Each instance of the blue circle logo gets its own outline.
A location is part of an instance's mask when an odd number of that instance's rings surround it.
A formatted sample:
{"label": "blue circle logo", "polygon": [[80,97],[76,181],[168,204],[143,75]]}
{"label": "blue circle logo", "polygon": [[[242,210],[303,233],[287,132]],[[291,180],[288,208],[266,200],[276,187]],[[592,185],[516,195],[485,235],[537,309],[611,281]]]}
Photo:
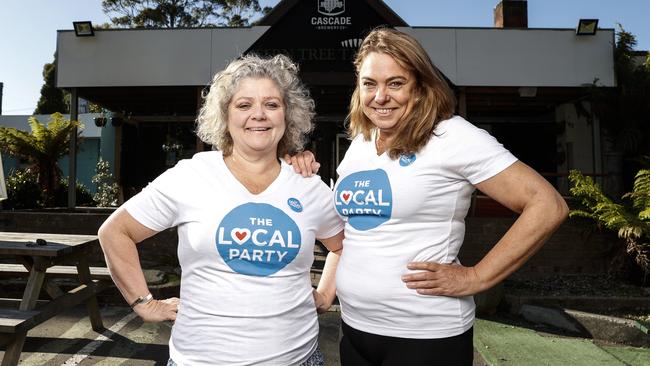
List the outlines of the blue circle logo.
{"label": "blue circle logo", "polygon": [[281,210],[268,204],[258,203],[248,203],[236,207],[223,218],[217,230],[216,239],[216,245],[218,252],[228,266],[235,272],[247,275],[260,276],[268,276],[277,272],[292,262],[300,251],[301,243],[301,236],[298,226],[288,215]]}
{"label": "blue circle logo", "polygon": [[411,165],[416,159],[416,155],[413,153],[406,155],[401,155],[399,162],[400,166],[405,167]]}
{"label": "blue circle logo", "polygon": [[287,202],[287,203],[292,210],[296,212],[302,212],[303,208],[299,200],[295,198],[289,198]]}
{"label": "blue circle logo", "polygon": [[368,230],[376,227],[387,221],[391,218],[392,210],[392,192],[388,176],[384,170],[378,169],[377,170],[365,171],[353,173],[341,180],[336,189],[335,196],[335,206],[340,216],[348,216],[348,223],[354,228],[358,230]]}

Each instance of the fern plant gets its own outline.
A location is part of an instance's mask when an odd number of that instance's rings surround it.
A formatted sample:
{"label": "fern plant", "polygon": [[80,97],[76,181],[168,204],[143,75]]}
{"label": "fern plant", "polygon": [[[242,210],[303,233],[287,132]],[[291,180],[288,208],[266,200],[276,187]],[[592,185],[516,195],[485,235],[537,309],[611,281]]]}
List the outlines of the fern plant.
{"label": "fern plant", "polygon": [[569,192],[581,202],[582,209],[571,210],[570,217],[583,217],[593,220],[599,225],[616,232],[626,245],[626,251],[643,270],[647,276],[650,271],[650,169],[642,169],[636,174],[633,191],[623,195],[621,203],[615,202],[604,194],[599,186],[595,183],[591,177],[586,177],[576,170],[572,170],[568,176],[573,185]]}
{"label": "fern plant", "polygon": [[70,133],[74,128],[78,128],[77,137],[80,142],[80,130],[84,127],[78,122],[65,119],[61,113],[53,113],[47,125],[40,122],[34,117],[30,117],[28,121],[31,131],[27,132],[14,128],[0,127],[0,151],[27,161],[32,172],[37,174],[38,183],[42,191],[44,203],[48,206],[54,205],[54,193],[61,177],[61,171],[56,162],[69,152]]}

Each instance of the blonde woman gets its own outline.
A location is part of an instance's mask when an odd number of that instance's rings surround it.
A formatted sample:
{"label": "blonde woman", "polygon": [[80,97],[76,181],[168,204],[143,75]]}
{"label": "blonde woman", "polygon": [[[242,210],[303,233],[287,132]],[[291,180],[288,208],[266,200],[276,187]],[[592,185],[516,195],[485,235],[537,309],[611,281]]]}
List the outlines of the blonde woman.
{"label": "blonde woman", "polygon": [[[336,292],[341,303],[343,336],[340,347],[342,366],[471,365],[473,356],[472,337],[475,307],[472,296],[497,284],[524,264],[542,245],[567,216],[568,209],[563,199],[548,182],[528,166],[518,160],[491,136],[459,116],[454,116],[455,100],[453,93],[422,47],[413,37],[392,29],[380,28],[373,31],[363,40],[354,63],[357,74],[357,83],[351,100],[349,133],[352,143],[338,169],[339,178],[335,188],[334,206],[346,222],[344,248],[336,272]],[[461,265],[457,257],[466,231],[464,221],[475,188],[521,215],[514,224],[479,263],[470,267]],[[293,165],[305,171],[314,155],[303,154],[293,159]],[[338,256],[331,256],[327,260],[323,278],[332,279]],[[326,279],[320,286],[332,287]],[[330,303],[334,295],[330,294],[325,303]]]}

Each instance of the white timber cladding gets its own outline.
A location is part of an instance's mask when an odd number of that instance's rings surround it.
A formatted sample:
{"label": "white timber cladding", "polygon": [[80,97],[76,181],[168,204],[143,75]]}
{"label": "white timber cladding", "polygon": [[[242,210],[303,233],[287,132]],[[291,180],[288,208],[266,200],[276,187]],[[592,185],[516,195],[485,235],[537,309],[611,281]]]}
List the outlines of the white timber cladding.
{"label": "white timber cladding", "polygon": [[560,29],[529,29],[441,28],[405,28],[398,29],[410,34],[420,41],[435,64],[457,86],[526,86],[549,87],[577,87],[592,83],[596,78],[600,86],[615,86],[613,52],[614,46],[614,30],[601,28],[595,36],[576,36],[574,30]]}
{"label": "white timber cladding", "polygon": [[58,61],[57,74],[57,87],[161,86],[179,86],[206,85],[216,71],[248,49],[269,27],[253,27],[251,28],[166,29],[148,30],[144,29],[95,31],[95,37],[76,37],[73,31],[59,31],[57,42]]}
{"label": "white timber cladding", "polygon": [[[421,42],[435,64],[456,86],[503,86],[576,87],[591,83],[597,78],[599,86],[615,86],[613,56],[614,30],[601,28],[595,36],[576,36],[574,30],[564,29],[419,28],[400,27],[398,29],[412,35]],[[59,31],[57,42],[58,61],[57,87],[147,86],[176,86],[207,85],[214,73],[245,51],[268,30],[268,26],[256,26],[251,28],[97,30],[94,37],[76,37],[72,31]]]}

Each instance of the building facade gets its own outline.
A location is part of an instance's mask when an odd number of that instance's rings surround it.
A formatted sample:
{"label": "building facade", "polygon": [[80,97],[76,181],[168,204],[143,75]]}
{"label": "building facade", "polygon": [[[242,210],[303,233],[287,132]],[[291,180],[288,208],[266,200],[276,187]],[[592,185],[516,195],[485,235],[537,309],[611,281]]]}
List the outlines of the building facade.
{"label": "building facade", "polygon": [[593,36],[577,36],[574,29],[527,29],[526,1],[504,1],[495,6],[495,28],[411,27],[380,0],[333,1],[313,0],[283,0],[255,26],[239,28],[96,30],[94,37],[76,37],[73,31],[59,31],[57,39],[57,86],[77,91],[78,95],[113,111],[113,119],[104,126],[115,126],[109,142],[117,175],[127,198],[181,158],[191,157],[195,152],[211,148],[197,140],[194,134],[194,121],[202,101],[201,96],[213,75],[231,60],[245,53],[288,55],[300,65],[302,78],[316,102],[316,127],[308,146],[322,163],[321,176],[325,182],[336,179],[335,169],[349,143],[345,133],[345,120],[355,80],[352,60],[361,40],[371,29],[382,25],[396,28],[410,34],[420,41],[453,88],[459,101],[457,113],[494,135],[519,158],[540,172],[563,192],[567,193],[566,173],[573,168],[597,176],[607,172],[608,163],[597,121],[584,114],[590,107],[584,100],[588,86],[614,87],[614,29],[601,29]]}

